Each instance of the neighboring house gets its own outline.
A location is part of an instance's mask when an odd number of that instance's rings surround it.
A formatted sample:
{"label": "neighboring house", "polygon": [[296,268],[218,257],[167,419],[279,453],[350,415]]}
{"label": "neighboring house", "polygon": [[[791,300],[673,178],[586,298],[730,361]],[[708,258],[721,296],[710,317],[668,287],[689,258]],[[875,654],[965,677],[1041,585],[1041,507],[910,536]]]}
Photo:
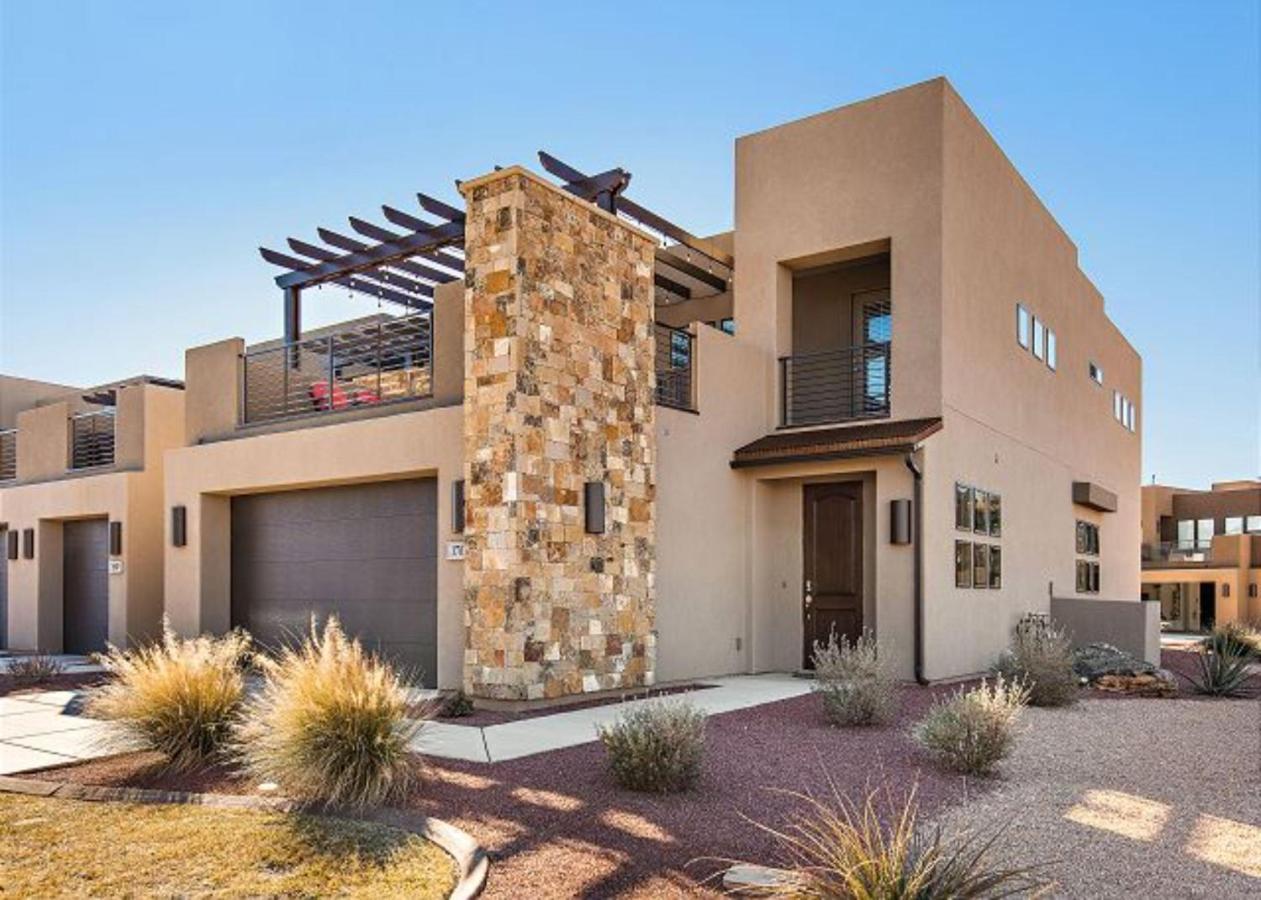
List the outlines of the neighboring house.
{"label": "neighboring house", "polygon": [[4,532],[0,580],[0,648],[85,653],[103,650],[108,641],[122,647],[153,638],[159,631],[162,612],[162,469],[165,451],[183,442],[183,392],[180,383],[143,376],[86,389],[0,376],[0,528]]}
{"label": "neighboring house", "polygon": [[[542,166],[562,184],[515,166],[460,183],[462,209],[420,195],[421,215],[386,206],[390,229],[352,218],[355,237],[321,228],[319,245],[290,239],[292,255],[263,251],[284,273],[285,339],[250,348],[237,338],[187,351],[185,445],[166,453],[166,610],[186,634],[244,625],[268,643],[304,629],[311,613],[338,613],[351,629],[436,685],[495,700],[539,699],[719,674],[807,668],[814,641],[873,629],[905,678],[944,679],[985,670],[1024,613],[1053,613],[1083,640],[1102,635],[1151,656],[1157,616],[1138,596],[1141,360],[1104,313],[1102,298],[1077,266],[1077,250],[948,83],[939,79],[737,140],[734,232],[700,239],[629,200],[624,170],[588,175],[541,153]],[[303,333],[301,308],[328,282],[407,310]]]}
{"label": "neighboring house", "polygon": [[1144,598],[1159,601],[1163,628],[1174,631],[1207,631],[1216,624],[1232,622],[1261,622],[1261,479],[1214,483],[1209,491],[1185,489],[1156,484],[1142,487],[1142,589]]}

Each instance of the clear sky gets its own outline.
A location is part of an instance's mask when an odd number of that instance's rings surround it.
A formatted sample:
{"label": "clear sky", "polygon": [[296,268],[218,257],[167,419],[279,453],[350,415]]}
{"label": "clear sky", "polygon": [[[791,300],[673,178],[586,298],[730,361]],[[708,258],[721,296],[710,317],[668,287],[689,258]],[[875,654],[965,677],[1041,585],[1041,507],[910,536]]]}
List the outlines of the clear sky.
{"label": "clear sky", "polygon": [[[591,170],[621,165],[634,172],[634,197],[700,233],[731,227],[733,140],[736,136],[942,74],[950,79],[1079,246],[1082,265],[1106,296],[1108,311],[1144,358],[1144,477],[1193,486],[1261,473],[1261,328],[1258,7],[1257,2],[830,3],[567,3],[269,2],[160,3],[0,0],[3,57],[0,66],[0,371],[87,386],[140,372],[181,377],[183,347],[235,335],[258,341],[281,331],[281,298],[255,248],[344,223],[348,214],[375,216],[382,201],[408,208],[417,189],[455,200],[452,178],[476,176],[496,164],[531,163],[540,147]],[[305,306],[308,322],[330,321],[373,308],[323,291]]]}

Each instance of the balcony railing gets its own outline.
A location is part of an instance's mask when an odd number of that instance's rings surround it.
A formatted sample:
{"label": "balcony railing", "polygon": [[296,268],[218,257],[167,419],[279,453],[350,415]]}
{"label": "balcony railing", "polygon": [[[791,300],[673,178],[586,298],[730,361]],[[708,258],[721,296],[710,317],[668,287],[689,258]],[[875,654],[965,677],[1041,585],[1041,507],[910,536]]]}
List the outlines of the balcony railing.
{"label": "balcony railing", "polygon": [[17,469],[17,429],[0,430],[0,482],[16,479]]}
{"label": "balcony railing", "polygon": [[71,469],[81,469],[112,465],[115,459],[116,412],[113,408],[100,411],[75,415],[70,419]]}
{"label": "balcony railing", "polygon": [[786,427],[821,424],[885,417],[890,415],[891,346],[890,342],[878,342],[780,358],[781,426]]}
{"label": "balcony railing", "polygon": [[432,323],[428,314],[418,314],[376,322],[285,345],[246,352],[242,359],[243,394],[241,419],[247,425],[307,415],[331,413],[432,396]]}
{"label": "balcony railing", "polygon": [[1151,544],[1144,544],[1142,548],[1142,558],[1144,562],[1163,563],[1175,563],[1186,562],[1191,563],[1212,561],[1212,539],[1166,542]]}
{"label": "balcony railing", "polygon": [[691,411],[696,410],[694,376],[695,336],[686,330],[674,328],[658,323],[655,327],[656,404]]}

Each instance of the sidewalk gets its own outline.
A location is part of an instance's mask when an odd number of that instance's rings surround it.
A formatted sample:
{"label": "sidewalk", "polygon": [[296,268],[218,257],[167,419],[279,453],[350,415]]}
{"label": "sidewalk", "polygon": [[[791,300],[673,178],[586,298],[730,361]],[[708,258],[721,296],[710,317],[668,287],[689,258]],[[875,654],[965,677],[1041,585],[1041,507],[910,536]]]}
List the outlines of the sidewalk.
{"label": "sidewalk", "polygon": [[[105,741],[110,731],[110,725],[80,716],[81,691],[43,691],[0,698],[0,776],[111,754]],[[442,721],[429,722],[412,745],[417,752],[429,756],[485,763],[509,760],[595,741],[597,725],[610,723],[628,706],[654,702],[650,700],[636,700],[625,703],[585,708],[485,727],[460,725]],[[792,698],[809,692],[811,682],[784,673],[752,676],[731,676],[703,681],[711,687],[686,695],[690,703],[712,715]]]}

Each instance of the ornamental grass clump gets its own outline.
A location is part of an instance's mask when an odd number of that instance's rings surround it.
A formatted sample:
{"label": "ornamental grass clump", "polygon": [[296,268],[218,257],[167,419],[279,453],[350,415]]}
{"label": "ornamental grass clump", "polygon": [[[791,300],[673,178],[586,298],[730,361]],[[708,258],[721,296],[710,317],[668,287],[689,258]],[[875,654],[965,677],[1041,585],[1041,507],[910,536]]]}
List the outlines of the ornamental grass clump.
{"label": "ornamental grass clump", "polygon": [[938,700],[913,730],[914,739],[947,768],[973,775],[988,775],[1000,761],[1007,756],[1015,742],[1017,724],[1028,699],[1028,690],[1021,682],[1008,680],[998,674],[992,683],[985,680],[970,690],[960,688],[947,698]]}
{"label": "ornamental grass clump", "polygon": [[120,749],[147,750],[161,753],[168,768],[179,770],[205,765],[222,758],[242,709],[244,690],[243,665],[249,654],[250,637],[242,631],[233,631],[221,637],[202,636],[185,640],[175,634],[164,620],[162,641],[127,652],[111,646],[99,661],[114,678],[89,694],[88,713],[117,725],[109,741]]}
{"label": "ornamental grass clump", "polygon": [[[1003,867],[993,861],[991,851],[1002,835],[1000,831],[985,839],[966,833],[947,838],[939,827],[928,831],[919,822],[914,790],[901,802],[870,789],[861,804],[851,800],[831,783],[831,795],[823,799],[797,794],[803,806],[781,830],[759,825],[775,838],[788,864],[772,894],[823,900],[962,900],[1006,897],[1033,892],[1043,885],[1032,876],[1034,869]],[[891,811],[884,820],[880,815],[881,808]]]}
{"label": "ornamental grass clump", "polygon": [[899,701],[898,684],[887,663],[887,656],[873,634],[868,630],[852,642],[842,635],[839,639],[834,631],[826,644],[815,642],[813,657],[815,676],[813,688],[822,698],[825,714],[832,724],[861,726],[886,723],[897,715]]}
{"label": "ornamental grass clump", "polygon": [[313,620],[310,633],[297,647],[285,647],[274,657],[258,658],[264,682],[258,694],[248,701],[237,736],[240,763],[245,772],[258,780],[277,784],[282,794],[307,803],[361,808],[399,798],[415,783],[421,760],[409,748],[424,723],[423,716],[411,717],[417,707],[392,665],[364,650],[358,640],[346,636],[336,617],[330,617],[321,631]]}
{"label": "ornamental grass clump", "polygon": [[700,775],[704,749],[706,715],[687,701],[641,701],[620,714],[612,724],[598,727],[598,736],[604,747],[612,775],[619,785],[630,790],[661,793],[684,791],[694,785]]}
{"label": "ornamental grass clump", "polygon": [[1071,642],[1065,631],[1052,625],[1044,617],[1025,617],[1017,625],[1010,647],[1002,653],[992,670],[1012,682],[1022,682],[1028,688],[1030,705],[1041,707],[1058,707],[1075,703],[1080,694],[1079,678],[1074,671]]}

